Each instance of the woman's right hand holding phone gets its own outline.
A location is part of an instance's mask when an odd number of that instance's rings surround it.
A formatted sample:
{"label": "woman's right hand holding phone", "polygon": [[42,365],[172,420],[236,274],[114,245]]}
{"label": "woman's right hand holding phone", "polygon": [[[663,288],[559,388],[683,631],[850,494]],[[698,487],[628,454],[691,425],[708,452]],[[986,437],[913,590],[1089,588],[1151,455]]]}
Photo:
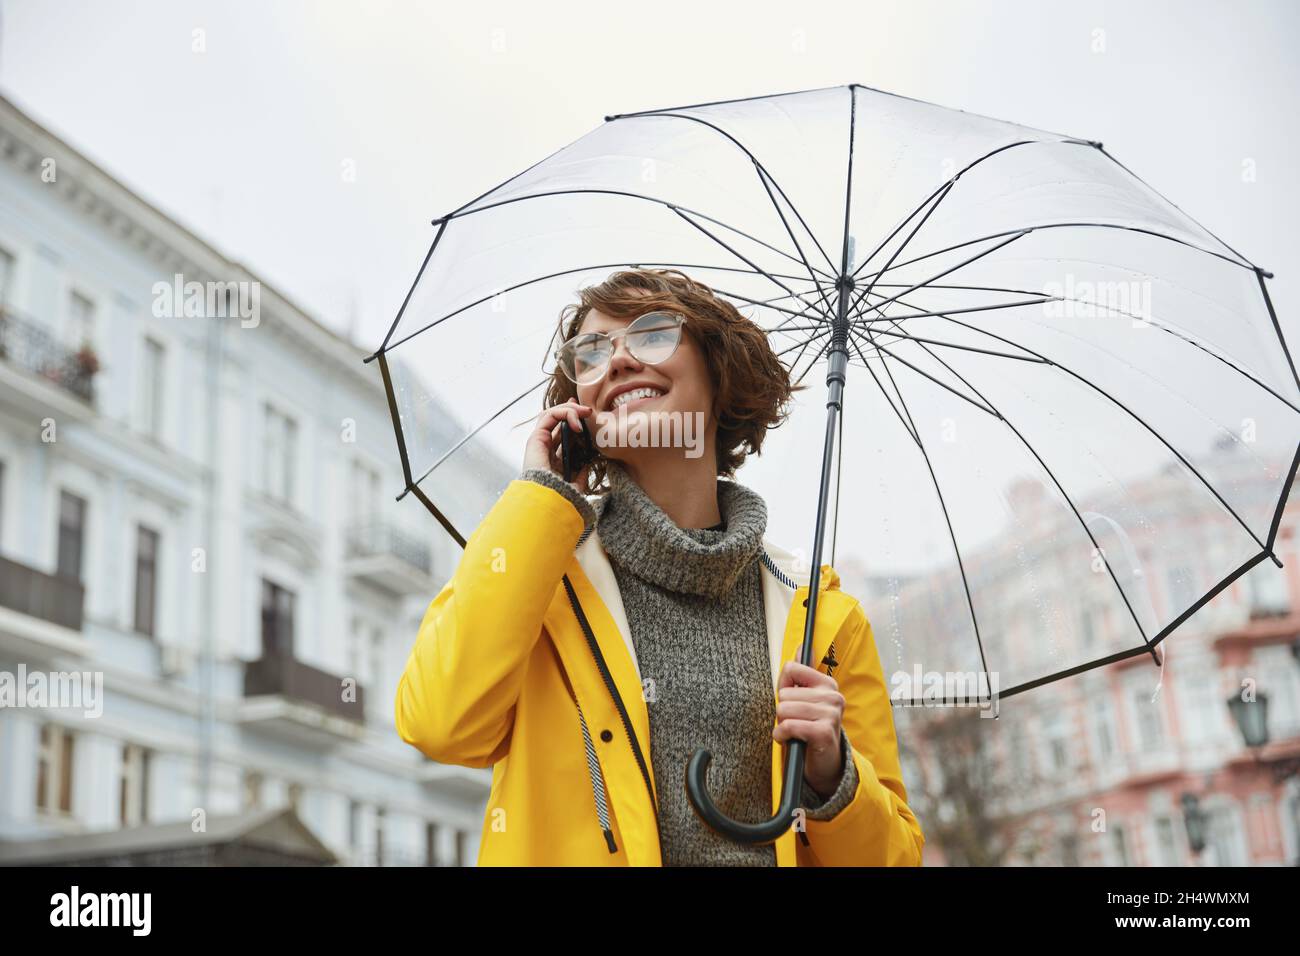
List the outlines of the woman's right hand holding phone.
{"label": "woman's right hand holding phone", "polygon": [[[560,438],[560,423],[566,420],[575,433],[583,432],[588,426],[581,421],[593,414],[593,408],[580,404],[573,397],[566,402],[545,409],[538,418],[536,427],[527,440],[523,464],[524,470],[535,468],[550,471],[563,478],[563,468]],[[586,467],[570,481],[577,488],[583,491]]]}

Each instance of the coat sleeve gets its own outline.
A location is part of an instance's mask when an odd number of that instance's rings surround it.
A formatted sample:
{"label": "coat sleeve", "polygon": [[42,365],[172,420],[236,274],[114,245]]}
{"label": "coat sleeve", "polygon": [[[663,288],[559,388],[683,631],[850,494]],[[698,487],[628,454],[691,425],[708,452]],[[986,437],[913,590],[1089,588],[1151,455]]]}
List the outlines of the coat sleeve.
{"label": "coat sleeve", "polygon": [[856,604],[847,625],[850,637],[839,653],[842,664],[835,677],[846,702],[842,721],[859,780],[851,801],[829,820],[806,818],[807,847],[796,839],[800,865],[845,866],[920,866],[925,839],[920,823],[909,807],[901,771],[890,699],[870,624],[860,604]]}
{"label": "coat sleeve", "polygon": [[571,559],[585,522],[576,507],[559,492],[531,480],[515,479],[469,538],[455,573],[428,607],[396,691],[395,724],[400,738],[438,762],[475,767],[491,766],[508,753],[515,707],[530,656],[541,634],[543,619]]}

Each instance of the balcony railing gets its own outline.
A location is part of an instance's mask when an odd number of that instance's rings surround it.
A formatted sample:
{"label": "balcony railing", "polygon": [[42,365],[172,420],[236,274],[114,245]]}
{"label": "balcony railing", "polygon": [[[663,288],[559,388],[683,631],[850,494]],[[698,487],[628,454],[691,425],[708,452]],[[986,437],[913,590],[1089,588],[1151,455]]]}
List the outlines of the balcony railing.
{"label": "balcony railing", "polygon": [[426,574],[432,573],[432,556],[430,547],[419,539],[404,533],[384,522],[371,521],[354,525],[347,533],[347,556],[351,558],[391,555]]}
{"label": "balcony railing", "polygon": [[90,348],[72,349],[63,344],[47,329],[7,309],[0,310],[0,359],[48,380],[88,403],[94,403],[93,379],[98,369],[98,359]]}
{"label": "balcony railing", "polygon": [[0,606],[76,631],[81,631],[85,588],[79,580],[47,574],[7,558],[0,557]]}
{"label": "balcony railing", "polygon": [[343,697],[342,678],[313,667],[287,655],[271,655],[245,663],[244,686],[245,696],[278,695],[294,700],[315,705],[330,714],[364,723],[364,690],[359,684],[355,689],[355,701],[345,701]]}

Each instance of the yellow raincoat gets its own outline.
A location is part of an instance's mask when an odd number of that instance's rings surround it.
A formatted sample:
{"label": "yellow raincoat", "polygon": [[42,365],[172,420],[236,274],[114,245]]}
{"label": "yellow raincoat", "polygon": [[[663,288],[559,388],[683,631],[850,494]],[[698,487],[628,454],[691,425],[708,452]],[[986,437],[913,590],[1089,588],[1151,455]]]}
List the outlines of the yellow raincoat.
{"label": "yellow raincoat", "polygon": [[[436,762],[494,769],[478,858],[479,865],[661,866],[647,707],[615,576],[594,530],[577,548],[584,526],[580,513],[563,495],[534,481],[514,480],[468,540],[458,569],[427,610],[397,690],[394,715],[399,736]],[[778,866],[920,865],[925,835],[907,803],[888,692],[870,624],[859,602],[840,590],[837,572],[823,564],[812,660],[824,661],[833,649],[832,674],[846,700],[843,723],[860,779],[852,801],[830,821],[804,820],[804,831],[788,830],[774,843]],[[764,540],[766,550],[785,575],[804,586],[792,591],[764,566],[762,583],[774,689],[782,662],[795,659],[804,634],[808,573],[796,574],[794,556]],[[605,667],[601,668],[561,579],[567,573]],[[784,747],[773,740],[772,807],[779,807]],[[597,820],[597,803],[604,803],[612,841]]]}

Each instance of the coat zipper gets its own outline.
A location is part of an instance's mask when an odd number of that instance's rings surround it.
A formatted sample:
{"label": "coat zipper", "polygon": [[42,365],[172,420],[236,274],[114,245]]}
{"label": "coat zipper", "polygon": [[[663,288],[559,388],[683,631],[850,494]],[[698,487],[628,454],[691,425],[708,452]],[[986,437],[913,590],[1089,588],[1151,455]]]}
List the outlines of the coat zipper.
{"label": "coat zipper", "polygon": [[[570,602],[607,689],[616,707],[649,795],[655,820],[656,832],[662,846],[662,835],[657,804],[649,769],[638,742],[627,711],[610,672],[571,582],[567,574],[562,579]],[[612,834],[607,839],[612,845]]]}
{"label": "coat zipper", "polygon": [[579,716],[594,799],[596,806],[598,821],[610,853],[617,853],[618,848],[613,836],[610,824],[606,791],[600,766],[585,718],[575,694],[573,699]]}

